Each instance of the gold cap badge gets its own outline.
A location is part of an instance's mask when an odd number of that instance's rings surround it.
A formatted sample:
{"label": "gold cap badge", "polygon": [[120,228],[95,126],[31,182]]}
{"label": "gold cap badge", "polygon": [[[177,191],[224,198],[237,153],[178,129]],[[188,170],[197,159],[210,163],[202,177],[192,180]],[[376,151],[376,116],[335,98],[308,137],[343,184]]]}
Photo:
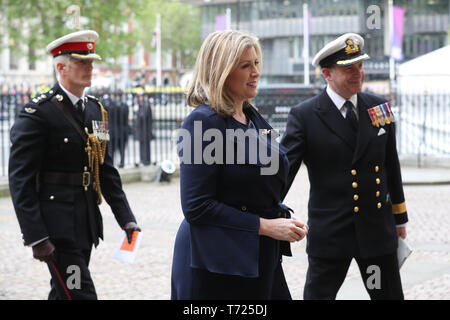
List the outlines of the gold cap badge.
{"label": "gold cap badge", "polygon": [[349,39],[345,41],[347,45],[345,49],[346,54],[351,55],[349,54],[353,54],[359,52],[359,48],[358,45],[353,42],[353,40]]}

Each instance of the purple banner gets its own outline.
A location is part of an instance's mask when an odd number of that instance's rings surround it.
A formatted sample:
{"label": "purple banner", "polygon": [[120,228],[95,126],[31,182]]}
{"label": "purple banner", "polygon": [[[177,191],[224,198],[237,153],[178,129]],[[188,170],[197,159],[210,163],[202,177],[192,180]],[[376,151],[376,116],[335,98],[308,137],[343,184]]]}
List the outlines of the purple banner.
{"label": "purple banner", "polygon": [[221,14],[223,15],[217,15],[216,18],[216,31],[219,31],[226,30],[227,26],[226,27],[227,22],[226,24],[227,17],[226,14]]}
{"label": "purple banner", "polygon": [[405,9],[400,7],[393,6],[393,33],[391,37],[391,57],[398,61],[403,59],[402,45],[403,37],[404,25],[404,21]]}

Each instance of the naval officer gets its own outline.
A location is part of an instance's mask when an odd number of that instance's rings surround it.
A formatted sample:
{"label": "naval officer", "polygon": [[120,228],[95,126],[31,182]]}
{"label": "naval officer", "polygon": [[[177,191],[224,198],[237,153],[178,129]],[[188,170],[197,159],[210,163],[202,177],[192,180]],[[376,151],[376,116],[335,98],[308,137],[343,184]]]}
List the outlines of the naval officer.
{"label": "naval officer", "polygon": [[[364,76],[363,61],[370,58],[363,50],[365,40],[357,34],[347,33],[327,44],[317,53],[312,62],[315,67],[320,67],[327,84],[326,89],[318,95],[295,106],[289,113],[286,131],[281,143],[287,150],[290,166],[286,194],[302,163],[307,167],[310,185],[310,194],[308,206],[308,222],[307,249],[309,264],[304,291],[304,299],[334,299],[345,277],[352,259],[356,259],[365,285],[371,299],[404,299],[396,254],[398,237],[406,238],[407,215],[395,135],[395,118],[389,104],[384,98],[370,94],[361,93]],[[380,284],[369,279],[374,273],[379,271]]]}

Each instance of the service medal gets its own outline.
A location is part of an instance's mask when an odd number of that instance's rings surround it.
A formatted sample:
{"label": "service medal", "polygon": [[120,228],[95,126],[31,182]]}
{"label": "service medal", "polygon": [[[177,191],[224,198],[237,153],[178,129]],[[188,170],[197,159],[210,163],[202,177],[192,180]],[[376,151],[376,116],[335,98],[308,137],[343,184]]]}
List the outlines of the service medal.
{"label": "service medal", "polygon": [[377,117],[379,121],[381,126],[384,126],[386,123],[385,118],[381,109],[380,105],[375,107],[375,112]]}
{"label": "service medal", "polygon": [[387,101],[384,105],[386,112],[390,122],[395,122],[395,118],[393,113],[388,102]]}
{"label": "service medal", "polygon": [[393,113],[388,102],[381,104],[368,109],[368,112],[373,125],[377,127],[381,126],[395,122],[395,118]]}
{"label": "service medal", "polygon": [[108,127],[108,122],[93,120],[92,121],[93,133],[95,137],[99,140],[104,141],[109,141],[110,139]]}
{"label": "service medal", "polygon": [[368,112],[373,126],[379,127],[379,122],[374,108],[370,108],[369,110],[368,108]]}

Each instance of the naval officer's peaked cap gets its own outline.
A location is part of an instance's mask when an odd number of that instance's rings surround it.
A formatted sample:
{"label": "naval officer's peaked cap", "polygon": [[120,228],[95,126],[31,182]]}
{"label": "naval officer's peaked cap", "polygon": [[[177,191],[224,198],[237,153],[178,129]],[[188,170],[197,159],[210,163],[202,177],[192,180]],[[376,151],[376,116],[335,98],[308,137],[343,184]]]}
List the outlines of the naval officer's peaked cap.
{"label": "naval officer's peaked cap", "polygon": [[312,62],[312,66],[324,68],[335,66],[346,66],[351,65],[363,60],[369,59],[368,54],[363,51],[364,43],[364,39],[360,35],[353,33],[347,33],[325,45],[314,57]]}

